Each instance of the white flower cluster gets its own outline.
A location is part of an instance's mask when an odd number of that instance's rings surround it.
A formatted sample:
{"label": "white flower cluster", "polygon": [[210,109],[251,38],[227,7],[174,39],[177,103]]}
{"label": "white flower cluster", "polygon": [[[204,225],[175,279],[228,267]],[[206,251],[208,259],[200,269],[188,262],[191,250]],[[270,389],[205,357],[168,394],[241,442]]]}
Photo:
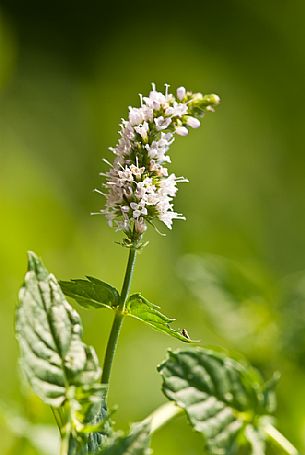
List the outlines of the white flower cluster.
{"label": "white flower cluster", "polygon": [[140,95],[141,107],[137,108],[129,107],[129,117],[127,121],[122,118],[121,128],[119,132],[120,138],[115,148],[110,149],[116,156],[113,164],[107,163],[112,168],[106,174],[102,174],[107,178],[104,185],[107,189],[105,209],[99,212],[105,215],[110,226],[114,226],[118,230],[124,231],[128,238],[133,239],[139,238],[146,229],[148,223],[153,224],[155,219],[160,219],[170,230],[174,219],[185,219],[182,215],[174,211],[172,202],[177,192],[177,183],[188,181],[182,177],[177,178],[175,174],[168,174],[167,164],[171,161],[167,152],[175,139],[175,135],[184,136],[188,135],[188,127],[197,128],[201,125],[199,119],[207,111],[213,111],[213,107],[221,101],[217,95],[192,94],[183,87],[178,88],[175,95],[168,93],[168,85],[166,85],[164,94],[156,90],[154,83],[153,88],[148,97]]}

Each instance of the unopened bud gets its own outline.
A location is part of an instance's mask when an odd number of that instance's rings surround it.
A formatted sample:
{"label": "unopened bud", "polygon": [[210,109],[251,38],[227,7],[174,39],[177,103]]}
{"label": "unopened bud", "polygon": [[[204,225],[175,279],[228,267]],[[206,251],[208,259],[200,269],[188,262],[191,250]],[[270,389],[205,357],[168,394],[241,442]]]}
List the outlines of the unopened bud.
{"label": "unopened bud", "polygon": [[221,100],[219,96],[215,94],[209,94],[211,95],[206,95],[204,96],[202,102],[203,100],[204,104],[211,105],[217,105],[219,104]]}
{"label": "unopened bud", "polygon": [[196,128],[200,127],[200,122],[197,118],[190,116],[188,116],[187,119],[187,125],[191,127],[192,128]]}
{"label": "unopened bud", "polygon": [[136,219],[135,222],[135,229],[137,233],[141,235],[142,234],[146,231],[147,227],[147,226],[143,218],[139,219]]}
{"label": "unopened bud", "polygon": [[177,132],[175,133],[181,136],[187,136],[188,134],[188,129],[186,127],[182,126],[178,126],[175,131]]}
{"label": "unopened bud", "polygon": [[185,98],[186,94],[186,90],[185,87],[182,86],[178,88],[176,92],[177,96],[177,98],[181,101]]}

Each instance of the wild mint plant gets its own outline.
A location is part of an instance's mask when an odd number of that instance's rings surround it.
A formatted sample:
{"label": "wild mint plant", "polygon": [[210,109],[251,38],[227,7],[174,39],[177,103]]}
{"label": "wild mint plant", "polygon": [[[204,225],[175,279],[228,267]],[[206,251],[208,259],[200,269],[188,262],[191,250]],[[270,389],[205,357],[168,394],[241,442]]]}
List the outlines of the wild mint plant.
{"label": "wild mint plant", "polygon": [[[104,214],[110,226],[124,234],[121,244],[129,249],[129,257],[121,291],[97,278],[90,277],[59,282],[47,270],[39,258],[32,251],[28,255],[28,269],[19,295],[20,303],[17,309],[16,332],[20,347],[20,362],[23,373],[33,390],[52,410],[60,435],[60,455],[102,454],[107,455],[144,455],[150,453],[150,437],[163,425],[180,413],[185,413],[191,426],[203,436],[203,453],[214,455],[241,454],[264,455],[269,445],[276,447],[276,453],[297,454],[297,450],[273,425],[275,378],[265,383],[254,368],[223,353],[194,345],[186,330],[172,327],[174,320],[164,315],[159,308],[140,293],[130,295],[129,291],[137,253],[146,246],[142,236],[150,225],[159,231],[164,225],[171,230],[174,219],[186,219],[174,210],[173,201],[177,191],[177,184],[188,180],[169,173],[168,166],[171,161],[167,152],[178,136],[187,136],[190,129],[199,127],[201,118],[220,103],[219,96],[188,92],[184,87],[177,88],[176,96],[169,93],[167,84],[164,93],[158,92],[154,86],[148,97],[141,97],[141,107],[129,109],[129,120],[122,120],[118,144],[112,150],[115,156],[113,164],[105,160],[110,169],[104,175],[103,190],[95,190],[106,197],[106,203],[99,213]],[[189,345],[185,348],[169,351],[166,360],[157,367],[162,378],[164,395],[169,401],[141,421],[132,425],[129,435],[114,430],[107,399],[112,367],[121,327],[125,317],[132,317]],[[99,365],[94,349],[83,342],[81,318],[64,297],[70,297],[83,307],[91,309],[109,309],[115,314],[107,345],[102,369]]]}

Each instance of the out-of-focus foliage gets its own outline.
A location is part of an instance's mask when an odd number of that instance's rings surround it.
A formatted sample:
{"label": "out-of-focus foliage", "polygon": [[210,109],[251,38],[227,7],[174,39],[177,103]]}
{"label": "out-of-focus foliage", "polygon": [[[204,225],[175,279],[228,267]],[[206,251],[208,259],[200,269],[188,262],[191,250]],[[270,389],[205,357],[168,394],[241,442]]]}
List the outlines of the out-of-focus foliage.
{"label": "out-of-focus foliage", "polygon": [[[105,170],[101,157],[112,157],[106,148],[116,143],[119,119],[127,114],[127,106],[137,104],[137,92],[147,93],[153,80],[159,88],[165,82],[194,90],[219,93],[223,103],[217,112],[204,120],[204,127],[190,135],[187,146],[178,139],[173,147],[172,168],[176,174],[188,177],[191,183],[180,189],[175,207],[187,215],[188,221],[177,223],[165,239],[152,232],[147,235],[151,243],[139,257],[133,290],[142,291],[149,300],[161,306],[165,313],[177,315],[177,326],[189,328],[192,336],[206,344],[220,344],[247,356],[267,379],[275,369],[283,373],[278,388],[278,426],[301,450],[305,451],[304,324],[305,298],[302,272],[305,268],[305,162],[304,147],[305,5],[302,0],[245,2],[241,0],[211,2],[204,0],[185,3],[155,2],[151,5],[136,1],[120,3],[56,1],[50,2],[2,0],[0,4],[0,190],[1,212],[0,258],[1,278],[0,303],[1,365],[0,394],[9,409],[16,406],[29,422],[47,424],[53,420],[48,410],[24,388],[20,388],[20,378],[16,373],[17,349],[13,331],[14,311],[26,261],[25,251],[36,250],[61,279],[89,274],[120,288],[127,252],[113,242],[121,240],[100,217],[90,218],[89,213],[102,207],[103,199],[91,192],[100,182],[98,172]],[[140,420],[163,400],[155,365],[161,361],[168,346],[177,347],[179,342],[163,336],[130,319],[124,326],[112,377],[111,402],[121,404],[115,420],[127,430],[129,421]],[[189,433],[185,421],[179,418],[161,431],[152,443],[157,454],[198,454],[202,449],[202,439]],[[95,344],[100,360],[103,355],[112,313],[82,310],[87,344]],[[35,449],[14,436],[2,421],[0,452],[6,454],[35,454]]]}

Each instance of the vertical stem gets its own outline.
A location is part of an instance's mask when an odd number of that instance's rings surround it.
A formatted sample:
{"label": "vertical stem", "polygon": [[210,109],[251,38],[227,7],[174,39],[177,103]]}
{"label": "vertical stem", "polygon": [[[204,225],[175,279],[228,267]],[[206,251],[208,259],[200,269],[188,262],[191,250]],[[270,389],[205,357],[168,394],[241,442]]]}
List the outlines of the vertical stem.
{"label": "vertical stem", "polygon": [[66,433],[62,436],[61,440],[60,451],[60,455],[68,455],[69,451],[69,447],[70,433]]}
{"label": "vertical stem", "polygon": [[125,305],[128,295],[135,264],[136,254],[136,249],[131,247],[130,249],[128,261],[127,265],[123,284],[121,292],[119,308],[123,313],[125,306]]}
{"label": "vertical stem", "polygon": [[120,300],[115,315],[112,327],[108,341],[107,345],[105,358],[103,368],[102,381],[101,379],[102,384],[108,384],[109,382],[113,360],[116,350],[118,339],[123,321],[124,315],[125,306],[129,291],[131,281],[133,273],[136,256],[136,250],[133,246],[130,249],[128,261],[126,269],[125,276],[120,296]]}

